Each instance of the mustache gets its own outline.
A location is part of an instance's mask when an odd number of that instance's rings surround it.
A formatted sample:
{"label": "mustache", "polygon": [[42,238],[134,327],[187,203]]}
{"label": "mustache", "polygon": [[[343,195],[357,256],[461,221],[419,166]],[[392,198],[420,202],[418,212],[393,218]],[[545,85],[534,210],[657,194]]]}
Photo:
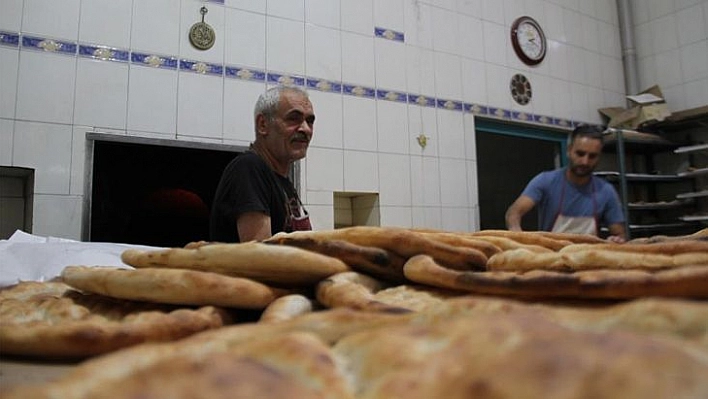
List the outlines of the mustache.
{"label": "mustache", "polygon": [[301,132],[297,132],[292,138],[293,141],[305,141],[309,143],[310,140],[308,136],[305,134]]}

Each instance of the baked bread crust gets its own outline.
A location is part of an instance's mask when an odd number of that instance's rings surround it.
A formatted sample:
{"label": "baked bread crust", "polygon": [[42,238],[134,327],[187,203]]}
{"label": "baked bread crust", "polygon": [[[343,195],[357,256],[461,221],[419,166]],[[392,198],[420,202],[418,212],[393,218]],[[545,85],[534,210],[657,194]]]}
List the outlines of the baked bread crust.
{"label": "baked bread crust", "polygon": [[278,298],[266,307],[259,318],[259,322],[264,323],[271,323],[289,320],[301,315],[313,312],[314,308],[313,301],[309,298],[300,294],[290,294]]}
{"label": "baked bread crust", "polygon": [[[697,243],[699,245],[675,246],[673,253],[650,248],[643,252],[638,248],[629,247],[623,250],[623,244],[618,244],[606,246],[584,245],[577,247],[570,245],[557,252],[543,253],[534,253],[525,249],[515,249],[502,252],[491,257],[487,263],[487,269],[491,271],[518,271],[541,270],[564,271],[570,272],[597,269],[620,270],[640,269],[647,270],[659,270],[694,265],[708,265],[708,250],[704,252],[695,251],[702,243]],[[645,244],[649,247],[667,244]]]}
{"label": "baked bread crust", "polygon": [[259,242],[248,242],[235,244],[209,244],[192,249],[178,248],[150,251],[131,249],[124,251],[121,256],[123,262],[136,268],[166,268],[189,269],[217,273],[230,276],[247,278],[266,283],[278,285],[304,285],[313,284],[333,274],[351,270],[346,264],[338,259],[298,248],[286,246],[270,245]]}
{"label": "baked bread crust", "polygon": [[227,315],[215,307],[209,306],[196,309],[178,308],[169,306],[117,300],[97,295],[81,293],[60,282],[23,282],[12,288],[0,291],[0,353],[45,358],[78,358],[102,354],[144,342],[171,341],[205,330],[220,327],[230,321]]}
{"label": "baked bread crust", "polygon": [[590,298],[613,299],[628,299],[652,296],[708,298],[708,266],[689,266],[653,272],[638,270],[592,270],[570,273],[545,270],[532,270],[524,272],[497,271],[485,272],[465,272],[453,270],[440,266],[428,255],[420,255],[410,258],[404,268],[405,276],[412,281],[422,284],[480,294],[502,295],[513,297],[542,298],[568,298],[585,299]]}
{"label": "baked bread crust", "polygon": [[158,268],[128,269],[105,267],[69,266],[61,272],[63,282],[77,289],[114,298],[170,304],[185,305],[206,305],[250,309],[263,309],[280,296],[285,295],[288,291],[270,287],[264,284],[248,279],[191,270]]}
{"label": "baked bread crust", "polygon": [[317,241],[342,240],[360,246],[381,248],[399,255],[405,259],[418,254],[428,254],[436,259],[440,263],[448,267],[459,270],[480,270],[484,268],[488,258],[483,252],[475,248],[454,246],[428,237],[421,233],[409,229],[390,227],[357,226],[332,230],[314,231],[298,231],[290,233],[282,233],[295,240],[310,239]]}
{"label": "baked bread crust", "polygon": [[[527,397],[532,398],[557,398],[614,397],[631,398],[693,396],[708,393],[707,364],[680,349],[648,337],[616,331],[599,334],[570,330],[540,317],[522,313],[504,315],[478,314],[473,317],[449,317],[363,331],[343,338],[333,348],[335,355],[345,367],[356,397],[369,399],[388,398],[459,398],[482,397],[505,398]],[[667,370],[681,370],[677,373],[667,373]]]}

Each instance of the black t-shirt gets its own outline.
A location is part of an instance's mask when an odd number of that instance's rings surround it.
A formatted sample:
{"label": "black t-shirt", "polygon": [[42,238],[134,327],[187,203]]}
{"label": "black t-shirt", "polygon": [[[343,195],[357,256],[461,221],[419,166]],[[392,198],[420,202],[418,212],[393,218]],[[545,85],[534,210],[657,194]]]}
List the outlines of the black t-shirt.
{"label": "black t-shirt", "polygon": [[236,221],[239,215],[248,212],[263,212],[271,217],[271,234],[286,231],[286,224],[288,197],[297,198],[296,191],[290,180],[274,172],[263,159],[251,150],[239,155],[228,164],[221,177],[212,205],[210,220],[210,240],[222,242],[240,242]]}

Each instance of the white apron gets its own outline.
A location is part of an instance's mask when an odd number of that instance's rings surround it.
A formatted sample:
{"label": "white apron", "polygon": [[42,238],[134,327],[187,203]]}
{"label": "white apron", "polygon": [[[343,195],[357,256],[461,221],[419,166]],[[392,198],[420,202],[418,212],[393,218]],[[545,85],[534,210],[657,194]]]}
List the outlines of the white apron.
{"label": "white apron", "polygon": [[589,234],[597,236],[599,231],[597,220],[597,209],[594,188],[594,186],[590,180],[593,209],[593,216],[570,216],[561,214],[565,191],[567,182],[564,179],[561,191],[561,195],[558,210],[551,232],[568,233]]}

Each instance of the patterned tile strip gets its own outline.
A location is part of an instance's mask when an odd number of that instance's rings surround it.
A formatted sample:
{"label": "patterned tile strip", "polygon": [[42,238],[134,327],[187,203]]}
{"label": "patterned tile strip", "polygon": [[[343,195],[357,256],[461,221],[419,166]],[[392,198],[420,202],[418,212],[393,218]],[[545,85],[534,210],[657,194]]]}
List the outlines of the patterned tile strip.
{"label": "patterned tile strip", "polygon": [[[102,61],[125,62],[142,66],[176,70],[206,75],[263,82],[273,84],[292,85],[325,92],[337,93],[365,98],[404,103],[470,113],[475,115],[564,128],[572,128],[584,122],[499,108],[447,99],[436,98],[419,94],[400,92],[381,88],[377,89],[354,84],[350,84],[311,77],[304,77],[238,66],[213,64],[197,60],[180,59],[172,56],[144,53],[99,45],[79,44],[74,42],[4,31],[0,31],[0,46],[18,48],[91,58]],[[376,37],[397,41],[404,42],[403,33],[377,27],[375,31]],[[223,4],[223,0],[208,0],[213,3]]]}

